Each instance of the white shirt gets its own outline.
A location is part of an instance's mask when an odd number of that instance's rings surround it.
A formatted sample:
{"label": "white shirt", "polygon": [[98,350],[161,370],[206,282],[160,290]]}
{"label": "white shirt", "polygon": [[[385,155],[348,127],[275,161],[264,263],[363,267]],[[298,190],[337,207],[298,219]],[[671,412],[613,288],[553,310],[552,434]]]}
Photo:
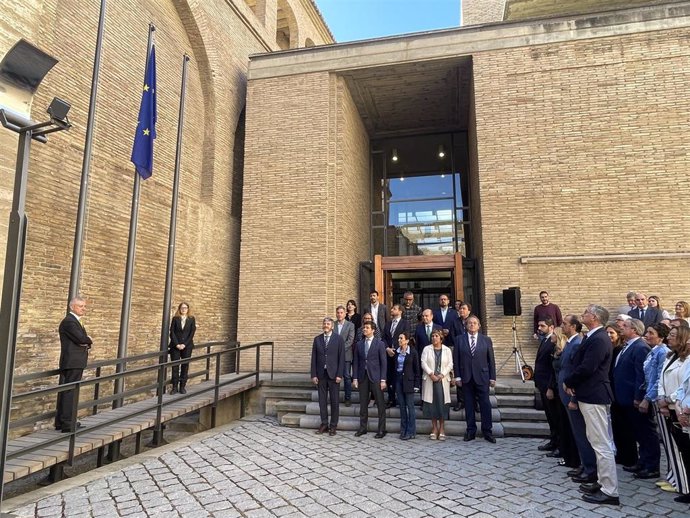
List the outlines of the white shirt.
{"label": "white shirt", "polygon": [[598,330],[604,327],[600,325],[600,326],[594,328],[589,331],[588,332],[586,336],[586,337],[590,337],[593,334]]}
{"label": "white shirt", "polygon": [[181,324],[181,328],[184,329],[186,322],[187,317],[185,316],[181,316],[180,318]]}

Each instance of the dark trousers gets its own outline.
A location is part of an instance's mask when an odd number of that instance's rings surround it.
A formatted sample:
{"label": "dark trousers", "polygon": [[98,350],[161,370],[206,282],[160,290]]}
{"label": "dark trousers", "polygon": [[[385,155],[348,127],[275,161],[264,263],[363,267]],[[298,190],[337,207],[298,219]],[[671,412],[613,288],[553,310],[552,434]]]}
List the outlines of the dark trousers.
{"label": "dark trousers", "polygon": [[350,400],[352,392],[352,361],[345,361],[344,382],[344,392],[345,400]]}
{"label": "dark trousers", "polygon": [[379,382],[371,382],[366,374],[364,377],[359,380],[360,412],[360,430],[366,431],[368,423],[368,404],[372,394],[376,403],[378,411],[378,433],[386,432],[386,425],[385,404],[384,395]]}
{"label": "dark trousers", "polygon": [[396,403],[396,386],[397,370],[396,361],[395,357],[387,357],[387,374],[386,379],[387,385],[388,401],[394,404]]}
{"label": "dark trousers", "polygon": [[553,399],[548,399],[546,396],[547,389],[539,388],[539,391],[550,431],[550,442],[556,445],[560,444],[559,431],[559,421],[558,423],[559,413],[558,406],[562,404],[556,393]]}
{"label": "dark trousers", "polygon": [[339,420],[339,385],[334,378],[330,378],[325,367],[318,379],[318,391],[320,415],[322,425],[329,426],[328,415],[328,404],[330,398],[331,414],[330,428],[336,428]]}
{"label": "dark trousers", "polygon": [[398,402],[400,410],[401,421],[400,426],[400,432],[402,436],[412,436],[416,435],[416,421],[414,401],[414,392],[410,393],[404,393],[402,378],[400,375],[396,382],[396,390]]}
{"label": "dark trousers", "polygon": [[633,466],[638,464],[638,458],[637,447],[632,426],[628,421],[628,417],[624,408],[614,401],[611,406],[611,418],[613,437],[616,448],[616,463],[626,466]]}
{"label": "dark trousers", "polygon": [[[184,363],[184,364],[172,367],[172,382],[174,388],[179,384],[183,388],[186,384],[188,379],[189,363]],[[192,347],[188,346],[182,350],[178,350],[174,345],[169,351],[171,361],[190,358],[192,353]]]}
{"label": "dark trousers", "polygon": [[[56,411],[55,428],[61,430],[67,430],[74,431],[72,427],[73,409],[75,390],[69,390],[67,391],[58,393]],[[60,371],[59,383],[61,385],[82,380],[83,369],[64,369]]]}
{"label": "dark trousers", "polygon": [[472,380],[466,383],[463,382],[462,386],[465,401],[470,403],[465,405],[466,422],[467,426],[466,431],[470,434],[476,434],[477,429],[475,411],[473,402],[478,398],[481,415],[481,430],[484,435],[492,434],[492,426],[491,405],[489,397],[489,388],[488,384],[479,384]]}
{"label": "dark trousers", "polygon": [[586,436],[586,424],[579,408],[574,410],[568,410],[568,417],[572,428],[573,436],[575,440],[581,463],[584,469],[584,475],[595,475],[597,471],[596,455]]}
{"label": "dark trousers", "polygon": [[559,449],[564,460],[567,466],[574,468],[580,466],[580,458],[568,415],[568,410],[561,400],[556,396],[558,404],[559,444]]}
{"label": "dark trousers", "polygon": [[639,457],[638,464],[640,467],[649,471],[659,471],[661,452],[659,438],[652,408],[646,414],[640,413],[635,407],[621,407],[626,416],[626,420],[632,430],[636,441],[639,446]]}

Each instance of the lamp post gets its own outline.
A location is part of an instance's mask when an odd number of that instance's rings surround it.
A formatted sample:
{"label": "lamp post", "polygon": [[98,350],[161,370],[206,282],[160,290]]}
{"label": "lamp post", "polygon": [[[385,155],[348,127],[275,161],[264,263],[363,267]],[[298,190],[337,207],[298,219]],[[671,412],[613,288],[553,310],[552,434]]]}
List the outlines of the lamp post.
{"label": "lamp post", "polygon": [[[29,157],[31,144],[33,140],[43,143],[47,142],[47,134],[70,129],[71,125],[67,117],[70,104],[58,98],[54,98],[47,111],[50,117],[48,121],[36,123],[17,111],[0,105],[0,123],[3,127],[19,134],[13,196],[8,229],[3,283],[0,301],[0,404],[0,508],[2,504],[4,472],[9,430],[16,342],[27,226],[28,221],[25,212]],[[31,46],[17,44],[5,57],[0,65],[0,80],[6,70],[14,70],[16,79],[17,70],[27,73],[24,85],[31,81],[32,91],[36,88],[45,74],[57,61],[40,69],[41,61],[45,54]],[[11,55],[19,48],[20,54]],[[32,69],[30,63],[38,65]],[[14,66],[21,62],[21,67]],[[34,57],[30,54],[35,51]]]}

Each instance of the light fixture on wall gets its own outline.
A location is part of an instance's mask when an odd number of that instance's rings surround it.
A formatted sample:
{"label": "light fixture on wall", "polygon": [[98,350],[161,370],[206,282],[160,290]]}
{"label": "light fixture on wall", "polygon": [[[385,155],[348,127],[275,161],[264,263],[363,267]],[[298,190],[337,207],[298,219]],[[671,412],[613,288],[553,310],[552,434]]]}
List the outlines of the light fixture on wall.
{"label": "light fixture on wall", "polygon": [[440,158],[444,158],[445,156],[445,149],[443,145],[444,144],[440,144],[438,148],[438,157]]}
{"label": "light fixture on wall", "polygon": [[397,148],[393,148],[392,151],[391,159],[393,162],[397,162],[398,160],[398,155]]}

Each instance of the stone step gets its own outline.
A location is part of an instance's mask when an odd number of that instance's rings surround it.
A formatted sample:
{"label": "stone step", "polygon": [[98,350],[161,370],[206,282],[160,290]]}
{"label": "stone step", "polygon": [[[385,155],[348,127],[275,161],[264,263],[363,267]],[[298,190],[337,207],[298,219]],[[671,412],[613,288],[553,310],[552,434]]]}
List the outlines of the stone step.
{"label": "stone step", "polygon": [[545,437],[549,436],[549,430],[548,423],[544,422],[512,421],[502,421],[501,424],[503,427],[504,433],[506,437],[510,436],[529,437]]}
{"label": "stone step", "polygon": [[525,395],[499,395],[495,398],[497,398],[499,408],[517,407],[524,408],[534,408],[534,397]]}
{"label": "stone step", "polygon": [[[341,419],[344,416],[359,416],[359,404],[348,407],[341,405],[339,410]],[[306,415],[320,415],[319,403],[310,403],[306,405]],[[398,420],[400,419],[400,409],[397,407],[386,409],[386,414],[387,418]],[[465,421],[465,413],[464,409],[457,412],[450,410],[450,420],[456,421],[458,420]],[[378,409],[373,405],[369,405],[368,410],[369,419],[378,417]],[[500,422],[501,415],[498,409],[492,409],[492,421],[495,423]],[[415,415],[417,420],[423,419],[423,411],[421,407],[415,406]],[[477,420],[480,421],[480,414],[476,412]],[[329,415],[330,413],[330,404],[329,406]]]}
{"label": "stone step", "polygon": [[313,384],[307,374],[299,374],[291,375],[281,374],[280,378],[275,376],[274,380],[266,379],[262,379],[261,386],[265,388],[285,388],[308,389],[313,389]]}
{"label": "stone step", "polygon": [[[359,392],[353,391],[351,398],[352,405],[359,405]],[[493,408],[497,407],[497,400],[496,396],[490,395],[490,401]],[[451,389],[451,406],[453,406],[457,399],[455,391]],[[311,402],[318,402],[318,392],[314,391],[311,395]],[[418,393],[414,395],[415,402],[420,401],[422,395]],[[340,391],[340,402],[344,404],[344,392]],[[387,393],[384,395],[387,401]]]}
{"label": "stone step", "polygon": [[305,413],[308,404],[311,404],[305,400],[280,400],[275,403],[276,416],[280,420],[283,415],[289,413]]}
{"label": "stone step", "polygon": [[494,388],[496,395],[533,395],[536,390],[532,381],[527,381],[524,383],[514,384],[516,383],[506,384],[500,380],[499,380]]}
{"label": "stone step", "polygon": [[533,408],[521,407],[513,408],[515,407],[500,407],[499,412],[501,417],[501,421],[519,421],[542,422],[546,422],[546,417],[543,410],[538,410]]}
{"label": "stone step", "polygon": [[300,419],[305,415],[302,413],[286,413],[279,418],[279,421],[282,426],[293,427],[300,427]]}
{"label": "stone step", "polygon": [[265,415],[273,416],[277,416],[278,412],[275,405],[280,401],[290,400],[307,401],[311,400],[313,389],[301,389],[289,387],[284,387],[282,388],[263,388],[261,394],[263,405]]}
{"label": "stone step", "polygon": [[[350,432],[356,432],[359,428],[359,417],[340,416],[338,427],[339,433]],[[462,437],[466,429],[466,425],[464,421],[454,421],[446,421],[444,426],[446,435],[456,437]],[[431,421],[426,419],[416,419],[417,440],[428,440],[427,436],[431,431],[432,428]],[[307,429],[318,429],[321,423],[319,415],[304,415],[300,417],[299,427]],[[400,423],[399,419],[391,419],[386,419],[386,428],[389,433],[389,437],[396,438],[400,431]],[[495,437],[504,437],[504,429],[501,423],[494,423],[492,432]],[[368,418],[368,431],[376,434],[377,426],[377,419]],[[478,437],[482,435],[479,431]]]}

